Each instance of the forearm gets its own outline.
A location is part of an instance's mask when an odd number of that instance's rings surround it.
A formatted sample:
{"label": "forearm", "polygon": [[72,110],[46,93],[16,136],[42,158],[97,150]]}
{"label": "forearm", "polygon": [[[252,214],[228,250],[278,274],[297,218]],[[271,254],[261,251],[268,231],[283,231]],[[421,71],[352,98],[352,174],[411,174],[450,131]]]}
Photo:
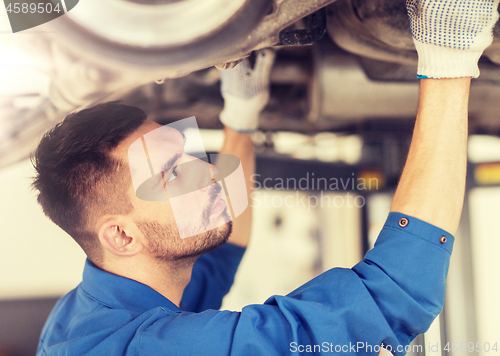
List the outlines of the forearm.
{"label": "forearm", "polygon": [[456,79],[423,79],[420,83],[420,95],[419,108],[411,145],[406,164],[390,210],[410,215],[448,231],[452,234],[456,233],[463,205],[465,186],[467,155],[467,132],[468,100],[470,85],[470,78],[458,78]]}
{"label": "forearm", "polygon": [[238,156],[242,165],[244,177],[247,189],[247,196],[249,205],[243,213],[233,220],[233,232],[229,238],[229,242],[245,247],[249,243],[252,216],[251,205],[251,195],[253,188],[252,180],[255,170],[255,157],[253,143],[249,134],[243,133],[243,131],[252,132],[257,130],[260,114],[269,101],[270,87],[270,73],[275,56],[274,49],[265,49],[257,52],[254,65],[246,58],[234,68],[221,71],[221,93],[224,99],[224,108],[220,115],[220,120],[225,126],[225,141],[221,152]]}
{"label": "forearm", "polygon": [[255,171],[255,156],[253,143],[249,134],[237,132],[228,127],[225,127],[225,140],[222,148],[220,152],[222,154],[231,154],[237,156],[241,162],[244,174],[247,191],[248,201],[249,205],[243,213],[235,219],[233,221],[233,230],[229,238],[228,242],[232,243],[239,246],[246,247],[250,239],[252,218],[251,199],[251,195],[253,188],[253,184],[251,178]]}

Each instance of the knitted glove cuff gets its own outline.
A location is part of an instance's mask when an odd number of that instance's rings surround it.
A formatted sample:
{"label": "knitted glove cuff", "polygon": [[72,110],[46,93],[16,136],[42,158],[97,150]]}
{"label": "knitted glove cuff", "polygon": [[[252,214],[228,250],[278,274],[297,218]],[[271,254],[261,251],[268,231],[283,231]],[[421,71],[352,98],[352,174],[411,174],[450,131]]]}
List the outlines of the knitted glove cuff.
{"label": "knitted glove cuff", "polygon": [[469,1],[449,0],[407,0],[406,4],[412,35],[419,56],[418,73],[419,78],[446,78],[469,77],[477,78],[479,74],[477,63],[482,53],[491,43],[493,39],[493,28],[499,16],[498,9],[499,0],[473,0]]}
{"label": "knitted glove cuff", "polygon": [[477,78],[479,75],[478,61],[482,54],[483,50],[458,49],[439,46],[432,44],[428,44],[413,40],[419,56],[417,74],[419,78],[451,78],[468,77]]}
{"label": "knitted glove cuff", "polygon": [[224,94],[225,105],[220,115],[221,122],[235,131],[242,132],[254,132],[258,126],[258,121],[261,111],[266,105],[269,99],[269,93],[267,92],[262,92],[249,99],[245,99],[232,95]]}

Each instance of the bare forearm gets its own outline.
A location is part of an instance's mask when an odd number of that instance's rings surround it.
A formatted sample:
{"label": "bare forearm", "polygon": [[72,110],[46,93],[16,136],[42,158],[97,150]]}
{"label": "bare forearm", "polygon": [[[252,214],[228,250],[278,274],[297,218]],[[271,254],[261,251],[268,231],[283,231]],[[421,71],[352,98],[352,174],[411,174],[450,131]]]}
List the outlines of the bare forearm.
{"label": "bare forearm", "polygon": [[403,213],[415,217],[439,227],[453,234],[456,233],[463,205],[465,186],[467,154],[467,132],[468,100],[470,85],[470,78],[459,78],[455,79],[421,79],[419,108],[411,145],[406,164],[391,207],[391,211]]}
{"label": "bare forearm", "polygon": [[251,178],[255,171],[255,156],[253,143],[249,134],[237,132],[225,126],[225,141],[220,153],[231,154],[236,156],[240,159],[245,177],[245,181],[247,188],[247,193],[249,205],[245,211],[233,221],[233,232],[229,238],[228,242],[244,247],[247,246],[250,239],[251,231],[252,213],[251,206],[251,196],[253,185]]}

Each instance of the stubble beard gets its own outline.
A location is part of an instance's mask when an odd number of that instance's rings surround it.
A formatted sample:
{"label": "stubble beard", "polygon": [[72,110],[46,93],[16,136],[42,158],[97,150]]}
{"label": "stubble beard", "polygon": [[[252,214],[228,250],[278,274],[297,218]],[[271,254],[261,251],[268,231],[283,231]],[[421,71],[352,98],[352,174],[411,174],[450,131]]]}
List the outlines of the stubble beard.
{"label": "stubble beard", "polygon": [[203,225],[205,232],[185,238],[181,238],[179,231],[175,223],[173,225],[162,224],[156,221],[145,221],[137,222],[137,225],[148,241],[148,246],[151,253],[157,260],[169,262],[194,259],[223,245],[228,239],[232,231],[232,223],[227,213],[227,208],[220,214],[219,219],[222,218],[227,223],[211,229],[210,224],[215,224],[218,219],[210,220],[210,214],[221,189],[220,184],[214,184],[211,189],[209,202],[202,211],[201,216],[201,224]]}
{"label": "stubble beard", "polygon": [[181,239],[176,227],[166,226],[154,221],[138,223],[138,226],[148,241],[148,247],[151,253],[156,259],[169,262],[187,259],[196,258],[221,246],[227,241],[232,230],[232,220],[223,225],[211,230],[185,239]]}

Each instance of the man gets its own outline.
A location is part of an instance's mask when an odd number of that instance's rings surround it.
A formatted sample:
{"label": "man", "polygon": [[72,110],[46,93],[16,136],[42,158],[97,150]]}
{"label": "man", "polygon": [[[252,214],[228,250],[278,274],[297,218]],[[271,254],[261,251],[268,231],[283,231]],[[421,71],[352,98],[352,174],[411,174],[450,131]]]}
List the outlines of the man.
{"label": "man", "polygon": [[[262,305],[249,305],[240,312],[217,311],[222,297],[227,292],[242,254],[249,235],[249,215],[242,216],[243,222],[235,220],[232,235],[230,224],[224,224],[198,235],[182,238],[175,227],[169,202],[139,200],[131,184],[128,150],[134,142],[156,129],[158,125],[144,120],[144,114],[139,110],[114,104],[95,107],[69,117],[42,140],[36,156],[37,179],[34,184],[40,191],[39,200],[48,215],[79,242],[89,257],[81,284],[57,303],[42,332],[38,355],[95,355],[280,355],[300,352],[377,354],[382,344],[396,355],[405,355],[405,347],[419,334],[426,331],[443,306],[448,263],[461,212],[465,185],[468,95],[471,77],[478,77],[477,60],[491,41],[491,31],[498,17],[498,1],[409,1],[407,6],[416,47],[419,54],[420,100],[414,134],[407,162],[391,207],[391,212],[374,248],[353,269],[331,269],[286,296],[273,296]],[[221,118],[226,127],[226,142],[223,151],[240,156],[246,176],[253,170],[251,143],[243,131],[256,129],[256,116],[266,102],[265,80],[236,80],[255,74],[244,63],[223,76],[223,91],[226,102]],[[208,207],[210,219],[221,219],[212,192],[215,187],[188,174],[184,179],[194,179],[201,202],[192,215],[202,217],[200,207]],[[194,161],[180,151],[181,137],[173,132],[168,144],[179,158]],[[163,184],[181,179],[184,172],[163,171]],[[267,73],[257,62],[255,73]],[[107,118],[98,126],[94,123],[103,115]],[[230,244],[223,244],[228,235]]]}

